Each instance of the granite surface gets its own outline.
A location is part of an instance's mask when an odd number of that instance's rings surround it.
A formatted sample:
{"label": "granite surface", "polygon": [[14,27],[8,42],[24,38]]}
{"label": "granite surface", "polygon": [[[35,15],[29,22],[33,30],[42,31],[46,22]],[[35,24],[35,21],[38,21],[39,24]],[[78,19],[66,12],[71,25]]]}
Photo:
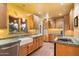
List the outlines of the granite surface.
{"label": "granite surface", "polygon": [[5,35],[0,35],[0,40],[3,39],[13,38],[22,37],[26,37],[24,36],[29,37],[34,37],[42,35],[42,34],[39,33],[37,34],[26,33],[16,34],[18,33],[14,34],[5,34],[7,35],[3,34]]}
{"label": "granite surface", "polygon": [[10,39],[2,40],[0,40],[0,47],[6,45],[10,45],[17,42],[20,42],[22,40],[18,40],[14,38]]}
{"label": "granite surface", "polygon": [[[55,39],[55,40],[52,42],[61,44],[72,45],[79,46],[79,40],[78,42],[79,38],[77,37],[67,37],[63,36],[65,37],[60,37]],[[70,39],[71,39],[72,42],[69,42],[59,41],[57,40],[61,38]]]}
{"label": "granite surface", "polygon": [[0,46],[13,43],[14,42],[21,41],[20,44],[21,45],[25,44],[26,42],[26,44],[32,42],[34,37],[37,37],[43,35],[41,34],[34,34],[32,35],[25,33],[21,34],[10,34],[3,36],[5,35],[1,36],[0,37]]}

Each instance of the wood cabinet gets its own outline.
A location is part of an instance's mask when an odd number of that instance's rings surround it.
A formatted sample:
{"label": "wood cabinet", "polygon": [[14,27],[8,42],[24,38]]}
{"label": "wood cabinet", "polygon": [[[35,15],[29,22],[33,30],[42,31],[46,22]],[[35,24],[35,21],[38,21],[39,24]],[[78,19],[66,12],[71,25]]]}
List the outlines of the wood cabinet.
{"label": "wood cabinet", "polygon": [[55,38],[55,36],[51,34],[50,33],[48,38],[50,42],[54,40]]}
{"label": "wood cabinet", "polygon": [[35,37],[34,40],[33,45],[34,43],[33,47],[34,45],[34,49],[36,49],[40,47],[41,45],[42,47],[44,37],[42,36],[38,36],[40,37]]}
{"label": "wood cabinet", "polygon": [[29,54],[33,51],[33,42],[30,43],[26,44],[25,44],[21,46],[20,47],[20,51],[19,55],[21,56],[25,56]]}
{"label": "wood cabinet", "polygon": [[20,45],[20,50],[19,54],[20,56],[24,56],[28,54],[28,47],[27,49],[28,45],[26,44],[21,46]]}
{"label": "wood cabinet", "polygon": [[52,34],[48,34],[47,37],[45,34],[44,39],[44,41],[49,42],[53,41],[54,40],[56,36]]}
{"label": "wood cabinet", "polygon": [[29,48],[29,53],[33,52],[34,51],[40,47],[42,46],[44,37],[42,36],[37,36],[39,37],[34,37],[33,39],[33,43],[31,43],[31,46]]}
{"label": "wood cabinet", "polygon": [[75,45],[65,44],[56,43],[56,56],[79,56],[79,46]]}
{"label": "wood cabinet", "polygon": [[44,41],[47,42],[49,41],[49,39],[48,35],[44,35]]}
{"label": "wood cabinet", "polygon": [[64,26],[65,28],[64,29],[65,31],[70,29],[70,24],[69,15],[65,15],[64,18]]}
{"label": "wood cabinet", "polygon": [[61,37],[61,33],[60,35],[57,35],[49,34],[49,38],[48,36],[49,42],[51,42],[55,40],[55,38]]}
{"label": "wood cabinet", "polygon": [[34,46],[33,44],[33,47],[35,51],[38,47],[38,38],[36,36],[33,41]]}
{"label": "wood cabinet", "polygon": [[34,38],[33,43],[33,50],[36,50],[38,45],[37,43],[38,39],[36,38]]}
{"label": "wood cabinet", "polygon": [[28,49],[28,54],[30,54],[33,50],[33,42],[28,44],[28,48],[27,51]]}
{"label": "wood cabinet", "polygon": [[27,55],[31,53],[37,49],[41,46],[42,46],[43,42],[43,36],[37,36],[39,37],[34,37],[33,40],[33,42],[20,46],[20,51],[19,55],[22,56],[23,56]]}
{"label": "wood cabinet", "polygon": [[44,40],[43,36],[40,36],[39,39],[39,46],[42,46],[43,42],[43,38]]}

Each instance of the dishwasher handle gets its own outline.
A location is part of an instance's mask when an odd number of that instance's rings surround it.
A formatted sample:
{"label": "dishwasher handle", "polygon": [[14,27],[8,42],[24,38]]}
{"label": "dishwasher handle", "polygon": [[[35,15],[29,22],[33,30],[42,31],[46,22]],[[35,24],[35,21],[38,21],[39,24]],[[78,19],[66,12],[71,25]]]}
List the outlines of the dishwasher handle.
{"label": "dishwasher handle", "polygon": [[5,50],[16,46],[16,44],[13,44],[15,45],[4,47],[0,48],[0,49]]}

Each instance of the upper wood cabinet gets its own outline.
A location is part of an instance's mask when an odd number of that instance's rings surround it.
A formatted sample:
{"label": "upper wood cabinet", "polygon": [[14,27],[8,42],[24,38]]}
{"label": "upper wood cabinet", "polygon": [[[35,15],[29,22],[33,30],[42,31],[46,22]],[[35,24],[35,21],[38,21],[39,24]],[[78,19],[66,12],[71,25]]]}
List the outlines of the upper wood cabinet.
{"label": "upper wood cabinet", "polygon": [[63,17],[56,20],[56,28],[63,29],[64,29],[64,18]]}
{"label": "upper wood cabinet", "polygon": [[2,4],[1,2],[0,7],[0,29],[8,28],[7,27],[7,4]]}
{"label": "upper wood cabinet", "polygon": [[55,20],[52,20],[48,21],[48,27],[51,28],[55,28]]}
{"label": "upper wood cabinet", "polygon": [[64,19],[65,18],[62,17],[58,18],[52,19],[48,21],[48,28],[54,28],[63,29],[64,25]]}
{"label": "upper wood cabinet", "polygon": [[26,16],[27,22],[28,30],[35,29],[35,25],[36,27],[33,17],[33,15],[29,15],[31,16]]}
{"label": "upper wood cabinet", "polygon": [[64,27],[65,31],[70,29],[70,22],[69,15],[65,15],[64,18],[64,23],[65,29]]}

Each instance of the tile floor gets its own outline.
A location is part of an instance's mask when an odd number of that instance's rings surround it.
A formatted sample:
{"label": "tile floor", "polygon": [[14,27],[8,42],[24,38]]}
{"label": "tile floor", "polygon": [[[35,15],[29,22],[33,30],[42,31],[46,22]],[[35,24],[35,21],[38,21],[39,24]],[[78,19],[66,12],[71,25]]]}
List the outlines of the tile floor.
{"label": "tile floor", "polygon": [[29,55],[30,56],[54,56],[54,44],[49,42],[44,42],[42,47],[38,49]]}

